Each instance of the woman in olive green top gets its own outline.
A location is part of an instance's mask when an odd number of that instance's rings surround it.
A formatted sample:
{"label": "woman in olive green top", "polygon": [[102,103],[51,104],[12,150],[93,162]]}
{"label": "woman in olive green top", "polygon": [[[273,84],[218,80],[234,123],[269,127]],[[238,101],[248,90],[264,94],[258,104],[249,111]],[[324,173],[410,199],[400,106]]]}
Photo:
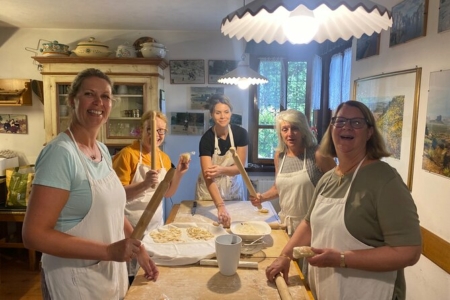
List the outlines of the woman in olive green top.
{"label": "woman in olive green top", "polygon": [[320,145],[321,154],[339,158],[339,164],[336,168],[326,173],[317,184],[309,212],[283,250],[279,258],[266,269],[267,280],[273,281],[276,274],[282,272],[286,280],[288,275],[289,261],[293,255],[293,248],[299,246],[311,246],[315,255],[307,259],[310,265],[308,278],[311,289],[316,299],[406,299],[406,288],[403,269],[416,263],[421,255],[421,236],[417,210],[409,190],[396,170],[380,159],[390,155],[386,150],[383,139],[376,126],[375,120],[371,112],[362,102],[348,101],[340,104]]}

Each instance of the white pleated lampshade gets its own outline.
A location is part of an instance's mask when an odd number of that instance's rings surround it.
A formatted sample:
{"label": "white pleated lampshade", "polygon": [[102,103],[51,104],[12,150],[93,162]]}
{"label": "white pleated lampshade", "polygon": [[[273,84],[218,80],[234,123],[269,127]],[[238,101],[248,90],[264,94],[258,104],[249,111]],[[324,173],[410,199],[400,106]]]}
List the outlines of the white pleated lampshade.
{"label": "white pleated lampshade", "polygon": [[[385,7],[368,0],[255,0],[225,17],[222,22],[221,31],[225,36],[234,37],[248,41],[253,40],[257,43],[264,41],[268,43],[277,42],[281,44],[288,42],[295,44],[304,44],[314,41],[321,43],[327,40],[334,42],[340,39],[347,40],[353,37],[359,38],[364,34],[370,36],[375,32],[379,33],[392,26],[392,17],[390,13]],[[294,19],[298,19],[301,23],[295,23]]]}
{"label": "white pleated lampshade", "polygon": [[237,68],[218,78],[218,82],[224,84],[238,85],[240,88],[244,89],[251,85],[265,84],[269,81],[263,76],[251,69],[247,63],[242,61],[238,64]]}

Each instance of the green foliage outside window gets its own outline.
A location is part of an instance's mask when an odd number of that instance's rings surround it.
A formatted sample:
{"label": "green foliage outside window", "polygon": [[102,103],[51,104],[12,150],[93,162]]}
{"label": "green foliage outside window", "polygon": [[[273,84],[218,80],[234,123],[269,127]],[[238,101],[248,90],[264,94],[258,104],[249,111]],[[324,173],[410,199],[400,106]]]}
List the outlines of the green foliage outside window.
{"label": "green foliage outside window", "polygon": [[[287,63],[287,74],[282,74],[284,69],[283,66],[284,62],[280,60],[271,60],[269,61],[261,61],[259,67],[259,72],[269,80],[269,83],[262,85],[258,88],[258,108],[259,112],[258,121],[258,159],[273,159],[274,155],[274,150],[278,142],[275,129],[275,117],[280,110],[291,109],[297,109],[305,114],[306,95],[307,62],[294,62],[292,61]],[[283,77],[285,78],[286,86],[282,85]]]}

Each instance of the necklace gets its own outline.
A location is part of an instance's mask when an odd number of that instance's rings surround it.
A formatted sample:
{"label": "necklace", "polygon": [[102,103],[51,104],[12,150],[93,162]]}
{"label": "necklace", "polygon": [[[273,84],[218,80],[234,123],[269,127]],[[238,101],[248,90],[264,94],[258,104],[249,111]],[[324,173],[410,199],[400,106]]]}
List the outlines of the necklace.
{"label": "necklace", "polygon": [[336,172],[339,177],[338,182],[338,186],[342,185],[341,184],[342,178],[347,174],[353,170],[359,163],[358,161],[357,163],[353,165],[348,169],[345,172],[341,170],[340,166],[337,166],[336,171],[338,172]]}

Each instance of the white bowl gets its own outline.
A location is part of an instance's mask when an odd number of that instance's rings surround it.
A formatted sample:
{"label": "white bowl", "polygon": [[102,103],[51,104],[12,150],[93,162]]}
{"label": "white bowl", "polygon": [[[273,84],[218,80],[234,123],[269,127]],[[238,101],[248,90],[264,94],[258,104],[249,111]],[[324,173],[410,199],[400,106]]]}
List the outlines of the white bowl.
{"label": "white bowl", "polygon": [[230,230],[233,234],[240,236],[244,241],[253,241],[263,236],[271,234],[271,229],[269,225],[265,222],[261,221],[237,221],[231,223]]}
{"label": "white bowl", "polygon": [[143,57],[148,58],[156,58],[154,57],[164,58],[166,54],[166,49],[162,48],[154,47],[144,47],[140,50],[143,56]]}

